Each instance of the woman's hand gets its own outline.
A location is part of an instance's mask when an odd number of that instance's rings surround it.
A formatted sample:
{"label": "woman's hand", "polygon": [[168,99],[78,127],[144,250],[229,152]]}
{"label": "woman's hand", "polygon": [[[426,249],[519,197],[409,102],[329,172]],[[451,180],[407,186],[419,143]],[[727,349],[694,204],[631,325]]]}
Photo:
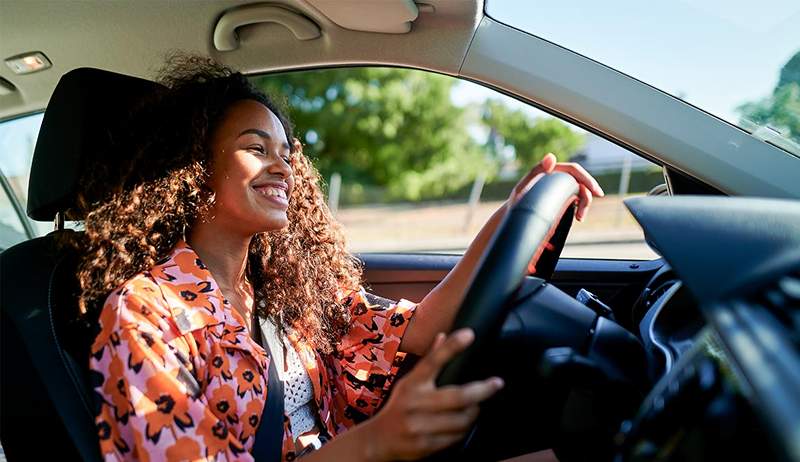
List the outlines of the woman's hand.
{"label": "woman's hand", "polygon": [[596,180],[580,165],[576,163],[558,163],[555,155],[548,153],[526,176],[521,179],[513,189],[509,197],[508,204],[509,209],[526,193],[541,176],[548,174],[554,171],[558,171],[567,173],[574,177],[580,186],[579,197],[579,201],[576,213],[576,220],[581,221],[585,218],[587,210],[591,204],[593,196],[603,197],[604,193]]}
{"label": "woman's hand", "polygon": [[574,177],[580,186],[578,206],[576,212],[576,220],[583,221],[594,196],[602,197],[604,193],[596,180],[577,163],[558,163],[554,154],[548,154],[521,179],[513,189],[508,199],[489,219],[472,242],[457,264],[448,274],[419,304],[410,324],[407,328],[400,347],[401,351],[421,355],[427,350],[437,332],[449,330],[465,294],[472,275],[479,260],[498,225],[505,215],[542,175],[558,171],[567,173]]}
{"label": "woman's hand", "polygon": [[501,378],[495,377],[462,385],[436,386],[435,380],[443,366],[455,355],[466,348],[475,339],[472,329],[460,329],[445,338],[444,334],[438,334],[430,351],[416,365],[413,370],[395,384],[389,400],[379,413],[364,424],[370,426],[368,445],[372,445],[371,450],[372,460],[411,460],[420,458],[445,448],[462,439],[477,417],[479,410],[478,404],[491,396],[504,386]]}

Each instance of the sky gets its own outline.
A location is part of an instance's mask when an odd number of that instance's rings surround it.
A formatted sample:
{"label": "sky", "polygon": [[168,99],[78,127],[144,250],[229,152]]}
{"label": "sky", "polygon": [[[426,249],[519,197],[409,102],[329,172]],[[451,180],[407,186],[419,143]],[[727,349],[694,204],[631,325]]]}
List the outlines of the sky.
{"label": "sky", "polygon": [[[759,100],[772,92],[777,81],[780,68],[800,49],[800,0],[763,0],[755,1],[733,0],[558,0],[486,0],[488,14],[498,20],[580,53],[683,99],[730,122],[737,123],[740,117],[735,108],[743,103]],[[454,94],[454,101],[469,101],[482,98],[483,90],[470,85],[460,85],[459,94]]]}

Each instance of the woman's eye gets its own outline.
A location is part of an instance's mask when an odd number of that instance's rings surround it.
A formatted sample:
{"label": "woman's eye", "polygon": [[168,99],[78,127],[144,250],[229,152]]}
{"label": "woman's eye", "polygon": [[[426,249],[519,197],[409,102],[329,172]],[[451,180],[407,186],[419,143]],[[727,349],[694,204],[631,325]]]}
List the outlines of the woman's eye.
{"label": "woman's eye", "polygon": [[265,152],[263,146],[258,145],[254,145],[247,148],[250,150],[255,151],[261,154],[264,154]]}

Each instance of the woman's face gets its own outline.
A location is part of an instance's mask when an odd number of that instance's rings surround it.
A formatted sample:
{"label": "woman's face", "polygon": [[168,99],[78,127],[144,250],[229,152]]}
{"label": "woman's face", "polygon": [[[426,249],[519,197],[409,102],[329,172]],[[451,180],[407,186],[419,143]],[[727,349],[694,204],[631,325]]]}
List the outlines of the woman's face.
{"label": "woman's face", "polygon": [[231,106],[212,135],[210,147],[213,155],[209,185],[215,194],[215,201],[206,220],[212,220],[219,226],[248,235],[282,228],[288,225],[287,211],[289,198],[294,185],[290,162],[291,149],[283,127],[276,115],[261,103],[253,100],[241,100]]}

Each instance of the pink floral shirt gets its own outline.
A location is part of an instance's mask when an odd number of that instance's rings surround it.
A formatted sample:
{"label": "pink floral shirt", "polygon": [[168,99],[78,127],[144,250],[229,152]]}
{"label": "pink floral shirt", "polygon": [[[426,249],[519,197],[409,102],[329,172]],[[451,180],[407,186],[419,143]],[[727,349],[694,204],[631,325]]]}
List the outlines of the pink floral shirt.
{"label": "pink floral shirt", "polygon": [[[268,391],[266,373],[271,357],[251,338],[240,315],[226,301],[213,278],[194,251],[184,242],[180,242],[168,257],[149,270],[134,277],[108,296],[100,317],[101,330],[92,347],[90,363],[97,412],[96,421],[102,455],[107,460],[229,460],[253,460],[250,454]],[[295,337],[291,338],[311,378],[321,436],[331,438],[373,415],[386,397],[405,354],[397,350],[416,306],[409,301],[391,302],[360,290],[347,296],[345,303],[352,313],[352,327],[332,355],[322,355]],[[285,415],[283,421],[264,424],[284,426],[283,460],[293,460],[303,448],[293,440],[289,420]]]}

